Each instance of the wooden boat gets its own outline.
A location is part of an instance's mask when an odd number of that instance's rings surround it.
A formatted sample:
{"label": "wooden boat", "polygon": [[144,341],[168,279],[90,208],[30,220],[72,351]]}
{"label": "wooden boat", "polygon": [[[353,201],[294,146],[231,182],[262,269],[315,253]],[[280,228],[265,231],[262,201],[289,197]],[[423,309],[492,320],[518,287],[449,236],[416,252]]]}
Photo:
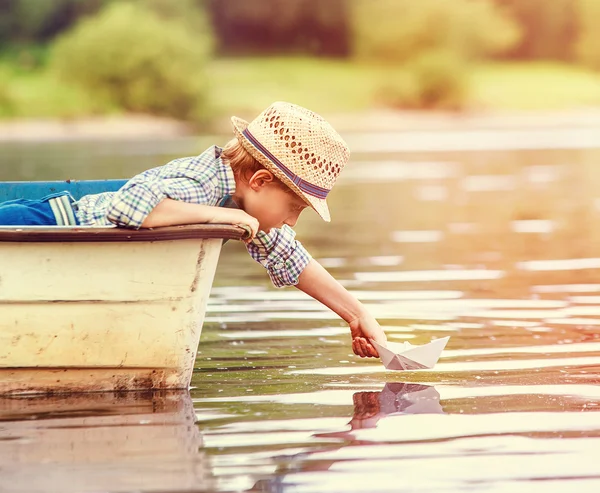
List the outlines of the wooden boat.
{"label": "wooden boat", "polygon": [[[242,239],[247,232],[235,226],[209,224],[149,229],[136,231],[118,228],[60,227],[0,227],[0,394],[163,389],[181,389],[189,386],[199,342],[205,310],[217,264],[223,239]],[[115,190],[122,186],[123,181],[97,181],[93,182],[0,183],[0,202],[17,197],[34,198],[59,190],[69,190],[76,198],[84,194]]]}
{"label": "wooden boat", "polygon": [[130,491],[214,491],[217,486],[210,458],[206,453],[201,432],[195,423],[196,417],[191,398],[187,391],[151,391],[147,392],[123,392],[25,396],[0,395],[0,490],[31,493],[42,492],[80,493]]}

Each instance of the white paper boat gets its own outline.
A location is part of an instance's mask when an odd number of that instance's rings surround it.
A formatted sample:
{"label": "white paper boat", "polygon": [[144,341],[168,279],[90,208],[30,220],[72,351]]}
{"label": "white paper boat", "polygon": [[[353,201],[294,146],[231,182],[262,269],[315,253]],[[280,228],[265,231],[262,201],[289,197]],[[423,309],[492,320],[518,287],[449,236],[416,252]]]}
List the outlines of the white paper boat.
{"label": "white paper boat", "polygon": [[450,337],[437,339],[427,344],[416,346],[407,342],[401,343],[396,343],[388,342],[386,346],[382,346],[373,340],[370,341],[376,348],[385,367],[392,370],[405,370],[430,369],[434,367],[438,360]]}

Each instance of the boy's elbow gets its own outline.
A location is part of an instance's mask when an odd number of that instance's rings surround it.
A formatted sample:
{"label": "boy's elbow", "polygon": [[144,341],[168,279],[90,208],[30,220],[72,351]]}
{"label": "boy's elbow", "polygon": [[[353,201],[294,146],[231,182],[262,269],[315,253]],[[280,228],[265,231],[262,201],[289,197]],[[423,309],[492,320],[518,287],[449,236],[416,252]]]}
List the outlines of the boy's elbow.
{"label": "boy's elbow", "polygon": [[125,214],[118,208],[114,206],[110,206],[107,211],[107,215],[106,216],[107,220],[118,227],[127,228],[139,229],[141,227],[152,227],[150,226],[143,226],[143,222],[136,222],[131,218]]}
{"label": "boy's elbow", "polygon": [[164,197],[158,189],[154,190],[151,184],[129,184],[114,195],[106,210],[106,216],[107,220],[119,227],[135,229],[153,226],[144,224],[149,214]]}
{"label": "boy's elbow", "polygon": [[147,216],[146,217],[139,226],[138,228],[151,228],[156,227],[158,226],[155,220],[154,219],[154,215],[151,214]]}

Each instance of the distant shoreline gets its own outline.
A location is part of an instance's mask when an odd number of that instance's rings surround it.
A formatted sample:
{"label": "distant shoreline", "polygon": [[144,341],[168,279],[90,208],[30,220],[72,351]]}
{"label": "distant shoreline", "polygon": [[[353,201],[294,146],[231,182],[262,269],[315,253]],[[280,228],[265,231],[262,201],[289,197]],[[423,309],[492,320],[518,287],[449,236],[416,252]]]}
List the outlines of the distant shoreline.
{"label": "distant shoreline", "polygon": [[[354,113],[323,114],[341,134],[377,132],[407,132],[419,130],[438,131],[485,129],[540,129],[555,128],[600,127],[600,107],[570,110],[470,112],[460,113],[377,110],[372,110]],[[143,115],[121,115],[119,116],[80,118],[67,120],[55,119],[24,119],[0,120],[0,142],[36,142],[102,140],[166,139],[203,134],[228,134],[230,130],[228,117],[216,120],[208,131],[200,132],[187,123],[175,120]],[[250,119],[254,115],[240,115]]]}

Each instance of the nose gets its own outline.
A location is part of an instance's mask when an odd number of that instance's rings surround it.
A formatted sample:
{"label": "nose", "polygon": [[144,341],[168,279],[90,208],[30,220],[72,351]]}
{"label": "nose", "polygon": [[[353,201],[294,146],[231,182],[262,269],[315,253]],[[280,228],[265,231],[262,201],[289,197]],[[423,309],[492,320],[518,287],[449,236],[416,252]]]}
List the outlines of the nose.
{"label": "nose", "polygon": [[296,213],[287,218],[284,222],[287,225],[293,228],[296,224],[298,220],[299,216],[299,213]]}

